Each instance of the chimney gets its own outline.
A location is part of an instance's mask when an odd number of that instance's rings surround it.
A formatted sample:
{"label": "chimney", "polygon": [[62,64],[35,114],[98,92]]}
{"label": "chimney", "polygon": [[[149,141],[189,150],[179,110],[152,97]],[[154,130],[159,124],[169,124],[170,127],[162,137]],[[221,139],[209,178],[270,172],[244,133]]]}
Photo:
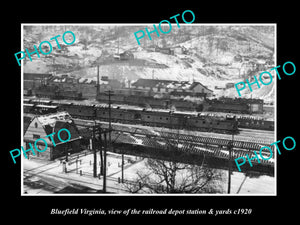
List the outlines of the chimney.
{"label": "chimney", "polygon": [[128,87],[130,90],[131,86],[131,80],[128,79],[127,83],[128,81]]}
{"label": "chimney", "polygon": [[97,65],[97,84],[96,97],[100,94],[100,89],[99,76],[99,65]]}

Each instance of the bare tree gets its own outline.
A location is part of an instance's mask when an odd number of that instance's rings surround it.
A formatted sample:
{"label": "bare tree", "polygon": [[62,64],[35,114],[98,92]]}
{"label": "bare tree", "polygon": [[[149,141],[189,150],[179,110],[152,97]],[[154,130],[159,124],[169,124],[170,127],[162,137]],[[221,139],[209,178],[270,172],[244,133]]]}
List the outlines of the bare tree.
{"label": "bare tree", "polygon": [[223,192],[218,184],[222,179],[222,174],[217,170],[200,166],[184,164],[176,162],[152,159],[147,159],[146,166],[148,170],[148,173],[141,172],[137,172],[137,176],[136,180],[129,183],[125,183],[124,186],[132,193],[212,193]]}

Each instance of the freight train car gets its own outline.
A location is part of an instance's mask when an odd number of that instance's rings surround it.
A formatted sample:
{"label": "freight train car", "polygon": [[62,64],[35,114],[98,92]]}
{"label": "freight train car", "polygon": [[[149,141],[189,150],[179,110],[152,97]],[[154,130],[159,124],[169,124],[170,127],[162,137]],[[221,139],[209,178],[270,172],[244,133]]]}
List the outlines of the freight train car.
{"label": "freight train car", "polygon": [[33,103],[27,104],[29,103],[24,103],[23,106],[23,112],[25,113],[29,113],[42,115],[52,113],[54,113],[58,111],[58,106],[51,105],[31,104]]}
{"label": "freight train car", "polygon": [[[172,109],[181,110],[196,111],[201,112],[204,108],[206,112],[207,111],[219,112],[236,113],[250,114],[255,113],[263,113],[263,100],[257,99],[248,99],[238,98],[234,99],[230,98],[211,99],[205,99],[204,103],[196,103],[191,101],[180,99],[173,99],[169,97],[156,98],[152,96],[137,95],[129,94],[122,94],[119,93],[111,95],[111,103],[134,105],[142,107],[147,107],[165,109]],[[98,101],[108,103],[108,96],[103,94],[96,97]]]}
{"label": "freight train car", "polygon": [[144,109],[141,113],[141,121],[146,125],[160,126],[165,127],[179,129],[187,129],[189,128],[185,126],[186,118],[183,116],[174,115],[173,113],[167,110],[151,111],[146,110]]}
{"label": "freight train car", "polygon": [[36,96],[39,97],[45,97],[53,99],[68,99],[81,100],[83,99],[82,94],[81,92],[70,90],[63,90],[57,87],[53,86],[50,86],[44,85],[34,90]]}
{"label": "freight train car", "polygon": [[[152,96],[126,95],[128,96],[126,96],[118,94],[113,94],[115,95],[111,95],[111,102],[117,104],[124,104],[133,105],[141,107],[150,107],[156,109],[172,109],[174,108],[178,110],[186,110],[195,111],[193,110],[200,108],[195,103],[188,101],[181,100],[177,99],[163,98],[155,98]],[[108,96],[104,95],[99,95],[96,99],[100,102],[108,103]]]}
{"label": "freight train car", "polygon": [[[141,113],[139,113],[143,110],[138,110],[122,109],[118,107],[116,108],[112,108],[110,117],[113,122],[124,123],[139,124],[143,124],[141,120]],[[107,121],[109,121],[109,111],[108,107],[96,107],[96,118],[100,120]]]}
{"label": "freight train car", "polygon": [[218,112],[239,113],[247,114],[258,113],[263,113],[263,100],[259,99],[251,99],[235,98],[237,99],[228,98],[222,97],[224,98],[216,99],[211,99],[213,100],[206,99],[206,105],[208,105],[207,110],[210,111]]}
{"label": "freight train car", "polygon": [[244,128],[253,129],[270,130],[274,130],[274,121],[269,120],[265,120],[252,117],[239,116],[237,117],[238,125],[239,127]]}
{"label": "freight train car", "polygon": [[[117,122],[148,125],[191,129],[197,128],[199,130],[209,130],[213,127],[218,127],[219,132],[226,132],[227,129],[232,129],[229,122],[229,126],[227,126],[228,122],[215,114],[210,114],[207,116],[191,112],[180,112],[178,111],[170,113],[170,110],[146,110],[145,108],[137,107],[133,109],[116,107],[112,107],[111,114],[111,118],[113,122]],[[53,104],[58,106],[60,108],[54,108],[53,110],[67,111],[75,117],[86,119],[98,119],[104,121],[109,121],[109,110],[107,104],[99,105],[78,105],[70,103],[56,103],[53,101],[24,99],[24,113],[46,113],[49,109],[43,108],[45,109],[40,110],[35,106],[39,103],[44,103],[39,105]],[[266,120],[262,118],[250,116],[236,116],[237,125],[241,128],[268,130],[274,130],[274,121]],[[212,118],[218,118],[217,120],[212,120]],[[226,120],[229,120],[228,115]],[[212,127],[207,126],[212,124]]]}
{"label": "freight train car", "polygon": [[26,103],[24,103],[23,106],[23,112],[26,113],[34,113],[34,104]]}
{"label": "freight train car", "polygon": [[250,108],[249,108],[248,104],[243,103],[243,104],[230,103],[212,102],[209,107],[208,110],[208,111],[219,112],[237,113],[243,113],[245,114],[250,112]]}
{"label": "freight train car", "polygon": [[63,111],[67,111],[70,115],[78,118],[87,119],[94,119],[96,114],[95,110],[95,106],[93,105],[76,105],[72,103],[66,103],[64,104],[59,104],[59,110]]}
{"label": "freight train car", "polygon": [[192,117],[187,120],[187,126],[192,126],[203,131],[213,132],[217,130],[220,133],[231,133],[236,134],[238,129],[238,126],[235,117],[213,117],[203,116],[199,113],[197,117]]}
{"label": "freight train car", "polygon": [[206,131],[218,132],[227,133],[238,133],[237,120],[230,120],[226,118],[210,118],[206,117],[181,113],[174,113],[170,111],[166,110],[157,110],[155,111],[143,109],[142,110],[136,109],[125,109],[118,107],[112,107],[111,110],[110,117],[108,107],[99,106],[91,105],[92,106],[85,105],[63,104],[59,106],[61,110],[69,112],[74,118],[95,119],[105,121],[109,121],[109,116],[112,122],[117,122],[139,124],[154,126],[159,126],[169,128],[187,129],[191,130]]}

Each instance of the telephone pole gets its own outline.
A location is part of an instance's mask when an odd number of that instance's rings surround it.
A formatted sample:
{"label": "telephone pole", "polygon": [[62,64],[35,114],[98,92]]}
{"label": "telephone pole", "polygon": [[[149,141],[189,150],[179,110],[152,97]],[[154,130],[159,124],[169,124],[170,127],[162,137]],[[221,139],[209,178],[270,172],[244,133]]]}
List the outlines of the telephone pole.
{"label": "telephone pole", "polygon": [[92,140],[93,158],[94,156],[93,169],[93,177],[97,177],[97,159],[96,148],[95,139],[96,141],[95,136],[95,131],[96,121],[94,121],[93,129]]}
{"label": "telephone pole", "polygon": [[103,169],[104,167],[103,176],[103,193],[106,193],[106,162],[107,154],[106,156],[107,146],[107,136],[106,134],[108,133],[104,132],[104,162]]}
{"label": "telephone pole", "polygon": [[109,131],[108,129],[109,135],[109,147],[110,149],[111,141],[111,129],[112,131],[111,126],[111,96],[113,92],[114,91],[109,90],[104,94],[108,95],[109,112]]}
{"label": "telephone pole", "polygon": [[110,152],[111,150],[111,133],[112,129],[111,124],[111,93],[112,95],[113,91],[109,90],[104,93],[107,95],[108,95],[109,102],[108,100],[109,106],[109,122],[108,135],[109,133],[108,141],[108,145],[107,142],[107,132],[104,132],[104,164],[103,169],[104,167],[103,176],[103,191],[105,194],[106,190],[106,172],[107,168],[106,164],[107,158],[107,148]]}
{"label": "telephone pole", "polygon": [[231,188],[231,167],[232,151],[233,148],[234,134],[232,130],[232,139],[233,140],[229,141],[228,146],[229,153],[228,160],[228,194],[230,194]]}
{"label": "telephone pole", "polygon": [[99,74],[100,76],[99,71],[99,65],[97,65],[97,79],[96,94],[96,100],[99,94],[100,96],[100,81]]}
{"label": "telephone pole", "polygon": [[124,183],[124,155],[122,152],[122,157],[121,170],[122,171],[121,174],[121,182]]}

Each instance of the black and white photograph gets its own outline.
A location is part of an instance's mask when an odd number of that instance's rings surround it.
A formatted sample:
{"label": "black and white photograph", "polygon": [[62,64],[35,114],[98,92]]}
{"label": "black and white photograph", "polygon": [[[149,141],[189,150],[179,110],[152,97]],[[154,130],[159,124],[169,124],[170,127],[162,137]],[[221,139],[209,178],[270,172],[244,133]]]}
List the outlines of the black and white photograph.
{"label": "black and white photograph", "polygon": [[4,208],[1,212],[4,220],[13,222],[18,218],[23,223],[90,223],[105,224],[163,222],[204,223],[226,222],[271,223],[283,218],[293,221],[298,216],[297,198],[297,177],[299,153],[297,149],[298,119],[297,46],[296,5],[289,2],[266,4],[259,2],[195,2],[194,6],[185,2],[158,3],[152,2],[63,2],[48,4],[29,2],[4,7],[3,18],[2,64],[4,69],[1,78],[2,137],[1,190]]}
{"label": "black and white photograph", "polygon": [[[21,24],[21,50],[15,54],[16,66],[21,65],[21,105],[22,149],[11,152],[12,165],[18,157],[21,164],[21,196],[96,196],[101,195],[152,196],[173,195],[214,196],[277,196],[277,172],[276,125],[277,83],[279,79],[275,69],[271,69],[277,66],[277,27],[275,23],[254,23],[250,24],[236,23],[169,23],[165,23],[89,24],[60,23],[62,24],[26,23]],[[292,73],[294,64],[287,62],[283,67],[288,75]],[[286,140],[286,147],[291,148],[292,140]]]}

